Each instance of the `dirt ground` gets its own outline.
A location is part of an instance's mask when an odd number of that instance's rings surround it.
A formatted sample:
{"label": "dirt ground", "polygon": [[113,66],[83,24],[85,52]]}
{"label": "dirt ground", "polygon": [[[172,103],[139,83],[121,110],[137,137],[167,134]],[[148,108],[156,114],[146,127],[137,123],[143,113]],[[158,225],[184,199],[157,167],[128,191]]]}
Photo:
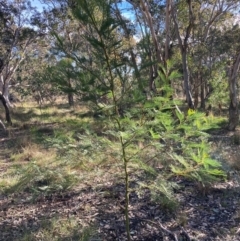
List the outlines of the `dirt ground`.
{"label": "dirt ground", "polygon": [[[212,146],[212,156],[223,163],[224,168],[228,174],[228,180],[217,184],[209,190],[202,191],[196,188],[194,184],[178,178],[176,182],[182,187],[174,192],[180,206],[175,213],[167,212],[157,204],[151,201],[147,188],[141,195],[134,191],[130,195],[130,224],[132,240],[143,241],[179,240],[220,241],[240,241],[240,191],[239,187],[240,155],[240,145],[233,143],[234,133],[219,130],[211,135],[209,142]],[[33,199],[30,193],[25,192],[12,194],[0,193],[0,241],[41,240],[86,240],[75,234],[79,227],[94,227],[94,234],[87,240],[126,241],[124,214],[124,186],[120,183],[116,184],[113,180],[103,178],[102,183],[95,186],[82,185],[70,191],[62,193],[57,193],[47,196],[39,196]],[[47,239],[40,230],[48,230],[52,224],[53,219],[62,221],[74,222],[73,232],[62,231],[61,238],[51,236]],[[9,150],[5,148],[13,140],[1,131],[0,142],[0,175],[4,173],[11,164]],[[137,186],[138,177],[134,177],[130,187]],[[19,138],[21,138],[21,132],[19,132]],[[60,231],[56,228],[56,233]]]}

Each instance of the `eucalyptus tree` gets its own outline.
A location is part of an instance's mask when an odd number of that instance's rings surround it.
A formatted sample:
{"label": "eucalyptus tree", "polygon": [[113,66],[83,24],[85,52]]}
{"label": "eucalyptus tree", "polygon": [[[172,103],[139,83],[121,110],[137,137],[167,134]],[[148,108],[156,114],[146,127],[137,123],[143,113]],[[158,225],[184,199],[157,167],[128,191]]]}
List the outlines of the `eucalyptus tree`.
{"label": "eucalyptus tree", "polygon": [[239,93],[238,86],[239,76],[238,78],[239,73],[240,61],[240,28],[239,24],[234,24],[236,25],[230,27],[220,34],[220,36],[218,39],[218,55],[225,64],[226,76],[228,78],[230,103],[229,106],[229,119],[228,130],[234,130],[239,122],[239,101],[238,97]]}
{"label": "eucalyptus tree", "polygon": [[[0,39],[1,43],[0,48],[0,72],[1,76],[0,82],[2,86],[1,90],[0,91],[0,99],[5,109],[6,119],[8,123],[11,123],[11,119],[8,106],[7,105],[6,100],[4,96],[4,92],[3,87],[4,81],[2,73],[6,65],[6,59],[7,61],[10,57],[11,53],[11,48],[10,50],[11,45],[9,42],[9,37],[10,39],[12,33],[11,32],[8,27],[8,23],[12,20],[11,19],[12,8],[8,7],[7,2],[5,1],[0,3],[0,32],[1,30]],[[4,129],[5,129],[5,127],[2,121],[0,121]],[[10,45],[9,47],[7,46]]]}
{"label": "eucalyptus tree", "polygon": [[159,68],[159,64],[163,64],[168,58],[165,54],[163,49],[164,47],[164,27],[163,29],[165,19],[164,18],[164,9],[165,5],[164,1],[159,0],[155,1],[149,1],[143,0],[139,1],[133,0],[128,0],[127,2],[132,5],[135,12],[135,21],[138,26],[138,34],[141,40],[138,49],[141,60],[140,67],[144,72],[147,66],[148,67],[149,77],[146,78],[150,79],[148,81],[149,91],[155,92],[156,90],[155,81],[161,68]]}
{"label": "eucalyptus tree", "polygon": [[[172,0],[164,1],[158,0],[154,1],[144,0],[138,1],[132,0],[127,1],[132,8],[134,15],[131,19],[127,19],[119,6],[119,1],[112,0],[108,2],[111,10],[111,17],[116,27],[114,31],[114,37],[120,41],[122,45],[117,47],[111,57],[122,61],[122,66],[129,71],[129,80],[136,77],[138,88],[142,91],[148,85],[150,90],[156,91],[155,80],[160,71],[159,64],[163,64],[166,59],[171,58],[172,46],[177,46],[178,50],[174,47],[176,57],[180,51],[181,60],[180,58],[181,66],[175,65],[176,68],[180,68],[183,74],[184,89],[189,108],[197,108],[199,96],[201,100],[201,107],[205,108],[205,101],[213,94],[212,89],[217,85],[213,84],[218,75],[217,71],[220,65],[222,73],[224,68],[223,55],[218,53],[218,44],[214,44],[217,40],[217,31],[224,32],[223,25],[236,13],[233,11],[237,6],[238,0],[193,1],[189,0],[173,1]],[[52,53],[56,55],[58,59],[64,58],[68,58],[73,60],[72,64],[77,66],[72,70],[79,73],[78,77],[75,76],[78,85],[74,84],[73,92],[83,96],[85,100],[91,99],[97,102],[101,97],[109,95],[109,88],[100,76],[99,67],[102,62],[99,57],[99,52],[95,54],[91,39],[99,41],[97,36],[98,32],[87,24],[82,21],[76,22],[69,11],[68,6],[74,7],[79,1],[70,1],[64,0],[60,1],[48,0],[44,0],[52,6],[50,11],[46,12],[46,18],[49,24],[49,31],[56,37],[52,41]],[[120,85],[122,89],[126,88],[127,81],[120,79]],[[135,35],[139,37],[139,43],[134,43]],[[103,17],[96,12],[99,21]],[[136,23],[135,27],[131,23]],[[123,43],[125,38],[125,48]]]}
{"label": "eucalyptus tree", "polygon": [[9,96],[9,91],[10,85],[17,70],[22,62],[26,57],[28,53],[34,51],[34,46],[39,37],[43,35],[44,31],[44,28],[40,21],[41,17],[40,16],[35,9],[31,7],[30,3],[24,0],[16,1],[5,0],[0,2],[0,20],[1,30],[0,43],[1,41],[0,54],[1,63],[0,70],[0,85],[1,99],[6,111],[6,118],[9,123],[11,123],[11,120],[8,108],[11,106],[8,96]]}
{"label": "eucalyptus tree", "polygon": [[165,40],[166,38],[165,43],[165,61],[167,61],[170,57],[170,32],[171,16],[171,12],[172,0],[166,0],[166,5],[165,9],[166,14],[165,19],[165,29],[166,35]]}
{"label": "eucalyptus tree", "polygon": [[[210,76],[212,65],[210,65],[211,53],[207,45],[214,36],[211,35],[211,30],[217,26],[221,28],[222,24],[230,15],[234,14],[234,10],[238,5],[238,1],[217,0],[211,1],[199,1],[184,0],[180,1],[171,1],[171,14],[179,48],[181,53],[184,82],[184,89],[189,107],[197,108],[199,96],[200,92],[201,102],[201,107],[205,108],[205,99],[212,93],[208,89],[209,84],[208,84],[207,80]],[[190,69],[189,67],[189,61],[192,61]],[[211,44],[212,49],[216,47]],[[192,95],[192,94],[194,94],[194,99]]]}
{"label": "eucalyptus tree", "polygon": [[236,9],[238,5],[238,1],[214,0],[216,1],[208,1],[196,3],[194,5],[194,11],[197,12],[196,17],[195,26],[192,35],[194,44],[190,51],[194,59],[195,64],[197,70],[196,77],[194,81],[195,87],[195,100],[199,99],[198,98],[199,89],[200,87],[201,107],[205,109],[205,101],[211,96],[213,89],[210,82],[209,84],[209,79],[214,79],[214,73],[219,67],[219,54],[215,55],[216,51],[220,44],[213,44],[218,36],[217,31],[223,33],[229,24],[233,24],[234,20],[234,9]]}
{"label": "eucalyptus tree", "polygon": [[74,106],[74,94],[76,93],[79,99],[79,94],[77,88],[78,73],[75,68],[77,67],[73,63],[72,59],[68,58],[61,58],[61,60],[56,61],[56,63],[49,65],[40,73],[37,76],[38,91],[40,92],[40,97],[44,98],[48,100],[53,101],[59,96],[64,97],[62,96],[67,96],[69,106]]}
{"label": "eucalyptus tree", "polygon": [[[36,30],[36,23],[39,19],[37,13],[31,6],[27,4],[27,1],[17,1],[19,2],[11,1],[13,2],[8,1],[2,4],[4,11],[8,11],[9,16],[9,20],[6,21],[4,27],[4,33],[5,37],[2,38],[2,46],[5,50],[2,53],[3,65],[1,73],[1,80],[0,85],[2,93],[7,102],[8,105],[11,106],[10,102],[8,98],[9,86],[12,79],[16,71],[21,63],[26,57],[28,53],[34,51],[34,44],[36,47],[36,42],[40,35],[43,34],[42,29],[38,29],[39,31]],[[7,39],[5,38],[7,33]]]}
{"label": "eucalyptus tree", "polygon": [[201,107],[205,107],[205,100],[211,98],[212,94],[216,103],[217,99],[221,108],[221,102],[227,99],[227,81],[229,86],[229,96],[230,100],[229,111],[229,124],[228,128],[231,130],[235,129],[238,122],[238,114],[237,83],[237,73],[239,66],[238,52],[239,50],[239,26],[233,24],[236,20],[236,10],[238,7],[239,1],[215,0],[217,1],[211,1],[201,2],[201,4],[195,4],[195,11],[197,11],[195,23],[192,34],[193,38],[192,37],[193,44],[190,49],[191,57],[194,63],[196,71],[196,76],[194,81],[195,85],[195,99],[198,99],[198,88],[200,87],[201,95]]}
{"label": "eucalyptus tree", "polygon": [[[190,76],[188,64],[188,59],[187,57],[188,53],[188,49],[189,39],[191,36],[191,32],[193,28],[195,21],[195,17],[194,17],[192,1],[190,0],[186,0],[188,1],[180,1],[176,4],[172,4],[172,17],[174,24],[178,41],[178,45],[180,49],[181,53],[184,82],[184,89],[186,97],[186,98],[189,108],[194,109],[195,109],[192,94],[190,83]],[[187,8],[187,23],[186,28],[183,23],[182,25],[184,30],[183,34],[181,34],[180,29],[180,25],[178,16],[177,5],[184,9]],[[183,39],[182,37],[181,35],[183,35]]]}
{"label": "eucalyptus tree", "polygon": [[235,130],[235,129],[239,123],[239,102],[238,95],[239,95],[237,87],[237,77],[240,65],[240,50],[239,48],[236,52],[236,53],[233,58],[233,62],[229,70],[229,83],[230,97],[229,116],[229,121],[228,128],[230,131]]}

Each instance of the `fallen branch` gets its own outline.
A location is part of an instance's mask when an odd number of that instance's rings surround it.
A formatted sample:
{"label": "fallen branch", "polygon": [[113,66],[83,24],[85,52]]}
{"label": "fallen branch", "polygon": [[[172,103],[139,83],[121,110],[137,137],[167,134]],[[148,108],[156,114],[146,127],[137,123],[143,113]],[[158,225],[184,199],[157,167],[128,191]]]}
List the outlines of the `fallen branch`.
{"label": "fallen branch", "polygon": [[[173,238],[174,241],[179,241],[177,234],[169,230],[163,226],[160,222],[160,221],[157,222],[146,219],[141,219],[141,220],[152,223],[152,224],[159,225],[162,230],[163,231]],[[186,239],[186,241],[191,241],[191,238],[190,237],[186,231],[182,226],[181,228],[181,234],[185,235]]]}
{"label": "fallen branch", "polygon": [[177,235],[173,232],[172,232],[164,227],[163,226],[159,221],[158,223],[162,230],[168,234],[172,237],[173,237],[174,241],[178,241],[178,239]]}
{"label": "fallen branch", "polygon": [[185,236],[187,239],[187,241],[191,241],[191,238],[190,237],[183,227],[181,227],[182,232]]}

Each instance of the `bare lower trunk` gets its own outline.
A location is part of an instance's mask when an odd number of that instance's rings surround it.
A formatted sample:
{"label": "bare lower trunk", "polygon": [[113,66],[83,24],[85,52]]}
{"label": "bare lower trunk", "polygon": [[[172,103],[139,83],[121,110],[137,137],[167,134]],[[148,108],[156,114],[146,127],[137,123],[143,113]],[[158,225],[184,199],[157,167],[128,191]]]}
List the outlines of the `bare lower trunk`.
{"label": "bare lower trunk", "polygon": [[231,131],[235,130],[235,129],[239,122],[239,112],[238,105],[236,106],[234,106],[232,102],[230,102],[229,111],[229,118],[228,129]]}
{"label": "bare lower trunk", "polygon": [[201,102],[201,109],[205,110],[206,107],[205,102],[205,88],[204,83],[202,79],[202,77],[200,77],[201,79],[200,78],[201,84],[201,90],[200,94]]}
{"label": "bare lower trunk", "polygon": [[3,129],[6,130],[6,128],[2,121],[0,119],[0,127],[1,125]]}
{"label": "bare lower trunk", "polygon": [[[149,69],[149,90],[154,93],[156,92],[156,90],[155,81],[154,81],[156,76],[155,73],[156,75],[154,68],[154,66],[150,66]],[[151,56],[149,56],[149,59],[151,59]]]}
{"label": "bare lower trunk", "polygon": [[12,124],[10,113],[9,109],[7,105],[7,103],[4,96],[1,94],[0,95],[0,100],[2,103],[5,109],[5,116],[7,117],[5,117],[8,123],[11,124]]}
{"label": "bare lower trunk", "polygon": [[0,87],[0,92],[1,92],[5,99],[5,101],[8,107],[11,108],[9,107],[13,108],[14,107],[11,103],[9,99],[9,86],[10,82],[9,81],[5,82],[3,78],[3,76],[1,76]]}
{"label": "bare lower trunk", "polygon": [[74,106],[74,102],[73,93],[69,92],[71,93],[68,93],[68,100],[69,106],[72,106],[70,107]]}
{"label": "bare lower trunk", "polygon": [[196,109],[198,107],[199,97],[199,81],[200,83],[199,78],[200,74],[198,72],[197,77],[194,82],[194,105]]}
{"label": "bare lower trunk", "polygon": [[239,122],[239,112],[238,108],[239,104],[237,86],[237,74],[239,69],[240,63],[240,52],[239,52],[236,57],[231,69],[230,68],[229,75],[229,85],[230,97],[229,116],[229,120],[228,129],[231,131],[235,130]]}
{"label": "bare lower trunk", "polygon": [[14,108],[14,106],[9,99],[9,91],[7,90],[8,91],[4,91],[4,96],[6,103],[9,108],[12,107],[10,108]]}
{"label": "bare lower trunk", "polygon": [[188,40],[190,37],[191,32],[194,25],[194,19],[192,7],[192,0],[188,0],[187,2],[188,6],[188,20],[189,22],[185,32],[185,36],[183,40],[182,39],[182,32],[180,35],[180,30],[177,17],[177,13],[176,6],[175,6],[172,1],[172,7],[171,5],[172,11],[172,18],[174,23],[175,29],[177,35],[179,47],[181,52],[182,62],[183,71],[184,83],[184,89],[188,106],[189,108],[194,109],[195,109],[193,100],[191,92],[190,83],[189,73],[187,57]]}
{"label": "bare lower trunk", "polygon": [[191,92],[190,83],[189,72],[187,60],[187,54],[185,49],[183,49],[182,54],[182,64],[183,68],[184,84],[184,88],[186,96],[187,104],[188,102],[188,107],[192,109],[195,109],[193,100]]}
{"label": "bare lower trunk", "polygon": [[72,90],[72,86],[71,79],[69,79],[68,82],[69,91],[68,94],[68,100],[69,106],[72,106],[70,107],[74,106],[74,99]]}

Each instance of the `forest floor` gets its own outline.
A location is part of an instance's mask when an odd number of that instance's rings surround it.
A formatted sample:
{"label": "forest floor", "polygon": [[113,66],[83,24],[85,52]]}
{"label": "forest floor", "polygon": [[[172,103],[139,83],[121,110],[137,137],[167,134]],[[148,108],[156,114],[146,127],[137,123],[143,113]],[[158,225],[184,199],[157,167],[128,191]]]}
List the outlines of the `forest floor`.
{"label": "forest floor", "polygon": [[[89,174],[88,180],[80,182],[71,189],[45,194],[37,194],[28,188],[14,189],[6,189],[6,186],[17,186],[18,181],[22,174],[21,170],[26,166],[29,170],[33,170],[34,166],[28,166],[38,157],[45,161],[45,167],[53,154],[31,138],[36,131],[41,132],[42,137],[46,139],[52,134],[52,130],[60,125],[57,121],[48,122],[48,115],[44,116],[44,121],[32,119],[33,112],[26,112],[21,118],[22,124],[16,125],[7,133],[0,131],[0,241],[43,241],[51,241],[55,240],[62,241],[74,240],[109,241],[122,241],[127,240],[125,231],[124,204],[125,196],[123,183],[119,177],[117,165],[114,170],[102,170],[97,175]],[[221,162],[228,175],[227,181],[223,181],[206,190],[202,190],[193,183],[179,178],[174,179],[182,187],[173,193],[178,201],[178,207],[172,211],[164,208],[151,200],[149,192],[147,188],[140,193],[133,191],[141,177],[133,174],[130,185],[133,190],[130,194],[130,227],[132,240],[143,241],[179,240],[220,241],[240,241],[240,145],[233,143],[233,132],[228,132],[222,128],[210,133],[209,143],[212,147],[212,156]],[[22,184],[28,186],[28,179]],[[15,120],[19,116],[15,113]],[[34,172],[40,173],[41,169]]]}

